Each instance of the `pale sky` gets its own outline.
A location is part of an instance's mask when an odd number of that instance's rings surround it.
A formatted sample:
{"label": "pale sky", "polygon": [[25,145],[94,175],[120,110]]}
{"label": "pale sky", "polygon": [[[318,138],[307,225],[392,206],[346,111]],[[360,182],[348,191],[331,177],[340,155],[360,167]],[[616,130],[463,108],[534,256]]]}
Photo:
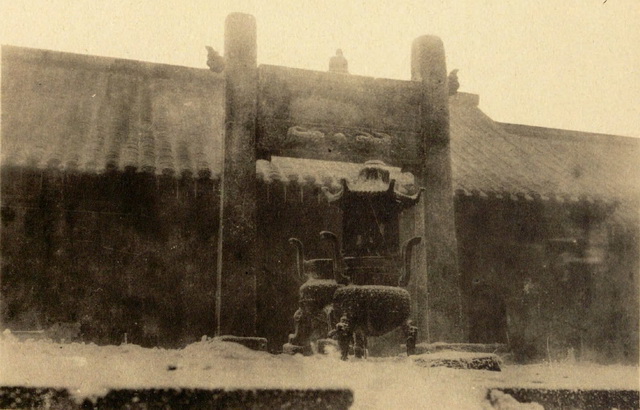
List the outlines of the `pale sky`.
{"label": "pale sky", "polygon": [[397,0],[332,1],[282,0],[195,0],[191,1],[147,0],[46,0],[40,1],[0,0],[0,42],[4,44],[206,68],[206,44],[223,51],[224,19],[228,13],[239,11],[254,14],[258,25],[258,63],[326,71],[329,59],[338,47],[343,49],[352,74],[408,80],[410,76],[410,50],[413,39],[424,34],[439,35],[444,41],[448,70],[459,69],[460,91],[480,94],[480,108],[495,120],[499,121],[640,137],[640,0]]}

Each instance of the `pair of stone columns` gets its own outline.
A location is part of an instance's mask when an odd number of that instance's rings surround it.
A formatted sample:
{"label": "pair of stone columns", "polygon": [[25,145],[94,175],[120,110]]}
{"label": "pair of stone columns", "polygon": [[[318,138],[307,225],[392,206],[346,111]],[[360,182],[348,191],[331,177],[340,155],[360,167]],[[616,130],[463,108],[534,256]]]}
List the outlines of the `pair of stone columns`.
{"label": "pair of stone columns", "polygon": [[[257,207],[255,167],[256,159],[256,132],[258,89],[257,44],[256,21],[251,15],[237,13],[227,16],[225,28],[226,121],[223,176],[221,180],[221,205],[217,276],[218,282],[216,298],[218,334],[254,335],[256,330],[256,278],[258,265],[256,211]],[[424,202],[416,213],[416,233],[424,238],[424,252],[418,254],[421,275],[417,275],[414,285],[415,314],[423,339],[456,341],[463,337],[459,296],[449,145],[449,123],[447,75],[443,43],[438,37],[424,36],[416,39],[412,47],[412,80],[422,82],[421,129],[419,140],[420,163],[411,170],[425,189]]]}

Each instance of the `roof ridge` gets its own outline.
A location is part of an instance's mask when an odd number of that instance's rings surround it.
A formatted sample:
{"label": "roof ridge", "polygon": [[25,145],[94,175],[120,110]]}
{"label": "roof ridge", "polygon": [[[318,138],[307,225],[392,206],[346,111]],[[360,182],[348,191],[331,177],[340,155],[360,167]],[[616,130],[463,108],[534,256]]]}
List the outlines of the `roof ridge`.
{"label": "roof ridge", "polygon": [[[557,138],[579,142],[605,143],[607,144],[614,143],[636,145],[640,145],[640,137],[617,135],[613,134],[589,132],[585,131],[563,129],[532,125],[510,123],[494,121],[498,126],[502,128],[507,132],[511,133],[517,136],[542,139]],[[517,131],[526,131],[525,135]]]}
{"label": "roof ridge", "polygon": [[8,61],[23,61],[35,64],[43,64],[56,66],[98,70],[133,72],[159,77],[166,77],[179,75],[194,76],[210,79],[224,80],[223,74],[214,73],[207,68],[203,68],[125,58],[86,54],[71,52],[1,44],[1,50],[3,65]]}

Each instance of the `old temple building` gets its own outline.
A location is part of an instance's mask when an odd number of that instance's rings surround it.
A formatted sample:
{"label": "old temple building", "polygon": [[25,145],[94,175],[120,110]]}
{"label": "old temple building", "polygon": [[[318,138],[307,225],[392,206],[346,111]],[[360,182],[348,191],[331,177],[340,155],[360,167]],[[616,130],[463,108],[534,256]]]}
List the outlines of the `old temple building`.
{"label": "old temple building", "polygon": [[330,257],[318,231],[341,232],[343,211],[330,203],[323,191],[339,189],[342,180],[355,181],[365,162],[378,159],[403,191],[423,190],[417,206],[402,211],[393,235],[400,240],[420,235],[408,288],[420,341],[505,343],[519,360],[566,356],[570,349],[585,358],[637,362],[640,253],[640,139],[494,122],[479,109],[479,96],[449,90],[442,41],[429,35],[414,40],[410,82],[257,64],[255,22],[250,15],[234,14],[227,19],[224,56],[216,71],[8,46],[2,47],[1,221],[2,325],[15,331],[46,330],[65,323],[75,327],[74,339],[104,343],[130,342],[150,346],[182,346],[205,335],[224,334],[267,337],[271,351],[281,349],[291,331],[301,283],[289,238],[300,238],[309,257]]}

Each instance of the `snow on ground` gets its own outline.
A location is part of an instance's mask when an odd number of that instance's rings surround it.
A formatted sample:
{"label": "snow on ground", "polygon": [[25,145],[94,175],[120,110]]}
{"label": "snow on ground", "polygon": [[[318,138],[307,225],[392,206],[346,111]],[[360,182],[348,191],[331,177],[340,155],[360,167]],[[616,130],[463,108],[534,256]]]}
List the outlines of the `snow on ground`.
{"label": "snow on ground", "polygon": [[350,388],[354,393],[354,409],[422,408],[446,408],[477,409],[489,407],[485,399],[487,388],[501,387],[631,389],[639,389],[638,366],[603,366],[592,364],[515,365],[503,366],[503,372],[420,367],[410,358],[404,357],[341,361],[337,352],[309,357],[270,354],[250,350],[240,345],[206,338],[181,350],[151,349],[129,344],[117,346],[101,346],[78,343],[63,344],[42,340],[20,341],[7,330],[0,337],[0,385],[9,386],[54,387],[66,388],[79,399],[106,394],[109,389],[127,388]]}

